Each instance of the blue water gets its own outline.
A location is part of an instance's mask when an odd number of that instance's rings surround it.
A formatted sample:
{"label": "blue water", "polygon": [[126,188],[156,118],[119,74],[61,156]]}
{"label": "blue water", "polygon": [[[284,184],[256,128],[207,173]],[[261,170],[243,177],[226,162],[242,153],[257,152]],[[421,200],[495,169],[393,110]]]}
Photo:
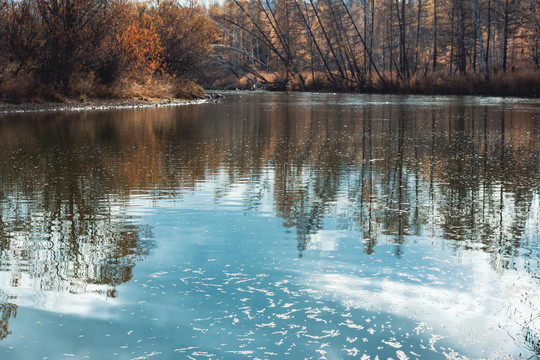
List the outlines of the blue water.
{"label": "blue water", "polygon": [[540,346],[540,260],[538,162],[540,146],[540,101],[516,99],[265,93],[227,93],[224,102],[152,109],[10,115],[0,117],[0,359],[391,359],[525,359],[538,357]]}

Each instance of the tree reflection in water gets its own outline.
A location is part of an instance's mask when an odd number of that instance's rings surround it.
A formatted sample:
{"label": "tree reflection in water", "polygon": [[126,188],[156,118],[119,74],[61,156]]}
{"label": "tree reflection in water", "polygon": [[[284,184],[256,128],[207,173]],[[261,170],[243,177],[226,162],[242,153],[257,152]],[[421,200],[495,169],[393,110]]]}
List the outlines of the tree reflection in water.
{"label": "tree reflection in water", "polygon": [[14,304],[9,302],[8,296],[0,289],[0,340],[2,340],[8,336],[11,332],[8,328],[10,318],[16,318],[18,306]]}
{"label": "tree reflection in water", "polygon": [[[286,228],[295,232],[299,255],[315,246],[329,218],[337,218],[339,230],[356,232],[366,254],[373,255],[381,241],[390,241],[400,256],[403,244],[417,237],[448,239],[456,249],[481,249],[490,254],[494,269],[521,269],[540,279],[538,245],[540,128],[531,115],[531,105],[483,105],[480,100],[453,98],[448,103],[424,104],[421,98],[364,96],[352,105],[347,94],[332,102],[328,96],[313,94],[267,94],[255,96],[238,95],[226,103],[191,107],[102,112],[65,113],[23,116],[0,121],[0,244],[1,248],[0,271],[9,278],[21,277],[13,284],[32,280],[41,290],[78,293],[93,292],[114,295],[115,287],[131,279],[134,265],[148,254],[153,245],[152,232],[125,209],[137,193],[155,200],[166,198],[181,199],[183,191],[191,191],[204,182],[214,182],[216,202],[241,186],[245,212],[253,214],[269,203]],[[2,325],[16,313],[17,306],[2,301]],[[375,103],[381,99],[395,101],[389,104]],[[7,333],[7,326],[2,326],[2,336]]]}
{"label": "tree reflection in water", "polygon": [[[134,265],[146,256],[154,245],[150,227],[138,223],[137,218],[126,213],[125,205],[129,190],[114,174],[115,169],[107,167],[109,157],[114,157],[118,147],[115,128],[106,123],[101,126],[87,126],[84,114],[47,114],[29,122],[2,123],[0,133],[6,140],[1,144],[0,165],[1,181],[0,194],[0,280],[3,288],[24,288],[44,293],[97,294],[106,297],[116,297],[116,286],[131,280]],[[6,294],[6,299],[1,299],[2,321],[2,337],[8,335],[7,326],[9,318],[16,315],[17,306],[10,303]]]}

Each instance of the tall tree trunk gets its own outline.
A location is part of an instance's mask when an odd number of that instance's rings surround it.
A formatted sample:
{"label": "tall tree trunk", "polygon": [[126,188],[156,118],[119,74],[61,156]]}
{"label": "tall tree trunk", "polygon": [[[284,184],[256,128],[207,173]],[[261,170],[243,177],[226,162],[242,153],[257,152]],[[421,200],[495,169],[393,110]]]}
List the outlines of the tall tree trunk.
{"label": "tall tree trunk", "polygon": [[507,64],[508,41],[509,33],[509,10],[510,4],[509,0],[505,0],[504,11],[504,19],[503,40],[503,53],[502,51],[503,60],[502,64],[503,72],[506,72]]}
{"label": "tall tree trunk", "polygon": [[[406,11],[406,0],[395,0],[396,7],[397,11],[399,32],[400,36],[399,69],[402,77],[409,79],[410,75],[408,63],[407,49],[406,36],[406,28],[407,24],[406,20],[407,16]],[[399,4],[401,1],[401,11]]]}
{"label": "tall tree trunk", "polygon": [[422,0],[418,0],[417,22],[416,35],[416,45],[414,69],[413,71],[415,74],[418,66],[419,58],[419,43],[421,26],[422,6]]}
{"label": "tall tree trunk", "polygon": [[[299,13],[302,19],[317,50],[327,72],[327,75],[333,84],[337,87],[340,85],[337,80],[333,74],[325,57],[311,29],[311,25],[308,20],[308,19],[303,13],[298,2],[300,0],[293,0],[295,4],[299,11]],[[312,68],[312,77],[313,75],[313,66]],[[305,4],[306,8],[307,13],[307,4]]]}
{"label": "tall tree trunk", "polygon": [[466,30],[465,17],[464,0],[459,0],[459,9],[460,17],[459,26],[458,45],[459,69],[461,73],[465,74],[467,70],[467,61],[466,54],[467,56],[466,45],[466,40],[465,36]]}
{"label": "tall tree trunk", "polygon": [[486,67],[486,75],[489,76],[489,54],[490,50],[491,30],[491,8],[492,0],[488,0],[488,8],[487,29],[487,33],[486,46],[484,63]]}
{"label": "tall tree trunk", "polygon": [[451,34],[450,35],[450,49],[449,70],[449,74],[452,74],[453,72],[454,50],[455,46],[454,47],[455,30],[454,32],[455,10],[455,6],[452,6],[451,18],[450,29]]}
{"label": "tall tree trunk", "polygon": [[434,0],[433,11],[434,11],[433,16],[433,70],[435,71],[437,68],[437,55],[438,57],[437,48],[437,9],[438,11],[437,4],[437,0]]}
{"label": "tall tree trunk", "polygon": [[[476,36],[479,42],[480,52],[481,52],[481,56],[483,63],[483,71],[486,78],[489,76],[487,64],[487,58],[484,50],[483,41],[481,30],[480,15],[480,0],[472,0],[472,8],[474,16],[474,24]],[[489,30],[488,33],[489,35]]]}
{"label": "tall tree trunk", "polygon": [[[368,40],[368,22],[369,24],[368,15],[368,11],[367,0],[362,0],[364,26],[363,28],[364,38],[367,42]],[[364,56],[363,60],[364,64],[363,65],[366,71],[369,63],[366,51],[364,49]]]}
{"label": "tall tree trunk", "polygon": [[368,56],[368,58],[374,69],[378,77],[383,85],[386,86],[386,82],[385,80],[380,73],[373,59],[373,57],[371,52],[368,48],[366,43],[359,30],[349,9],[345,3],[344,0],[340,0],[352,24],[354,29],[358,36],[364,48],[364,49]]}
{"label": "tall tree trunk", "polygon": [[[373,50],[374,28],[375,18],[375,6],[374,1],[376,0],[371,0],[371,19],[370,24],[369,45],[369,49],[371,53]],[[369,63],[369,69],[368,67],[370,82],[372,78],[372,66],[370,61]]]}
{"label": "tall tree trunk", "polygon": [[314,0],[309,0],[317,20],[328,46],[330,51],[336,62],[337,67],[342,79],[340,86],[344,87],[343,83],[343,79],[346,79],[346,77],[338,59],[327,32],[325,29],[323,22],[322,22],[318,11],[316,6],[313,1]]}

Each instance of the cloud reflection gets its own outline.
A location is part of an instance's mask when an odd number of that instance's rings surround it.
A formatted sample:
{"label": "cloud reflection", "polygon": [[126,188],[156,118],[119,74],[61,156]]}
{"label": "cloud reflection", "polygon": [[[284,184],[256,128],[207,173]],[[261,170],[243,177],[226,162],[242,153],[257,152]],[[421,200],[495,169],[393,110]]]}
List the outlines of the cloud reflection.
{"label": "cloud reflection", "polygon": [[[533,290],[538,282],[528,274],[513,270],[498,272],[492,268],[490,255],[480,251],[466,251],[459,254],[459,263],[454,259],[450,262],[433,261],[429,258],[423,258],[417,262],[415,266],[436,269],[435,273],[448,272],[456,272],[460,274],[459,287],[449,282],[442,276],[435,283],[425,280],[420,280],[409,274],[401,273],[391,277],[384,275],[384,271],[374,274],[362,275],[352,275],[344,273],[314,271],[307,279],[306,286],[338,298],[346,307],[393,314],[393,316],[404,316],[418,323],[417,332],[427,332],[434,336],[441,336],[456,349],[465,347],[471,352],[473,348],[479,357],[498,358],[504,354],[512,354],[516,356],[523,351],[521,344],[525,332],[540,334],[540,295]],[[332,269],[330,264],[323,264],[318,265]],[[516,334],[522,334],[519,338],[515,338]],[[467,272],[461,273],[465,267]]]}

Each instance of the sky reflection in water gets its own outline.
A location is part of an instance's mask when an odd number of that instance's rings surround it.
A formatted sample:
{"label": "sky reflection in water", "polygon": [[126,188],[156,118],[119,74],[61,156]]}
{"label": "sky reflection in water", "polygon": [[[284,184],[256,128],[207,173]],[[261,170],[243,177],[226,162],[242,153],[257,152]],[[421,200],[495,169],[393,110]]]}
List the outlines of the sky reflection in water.
{"label": "sky reflection in water", "polygon": [[532,100],[446,97],[413,97],[323,94],[230,93],[223,103],[167,108],[95,112],[32,114],[0,117],[0,359],[71,358],[166,359],[177,358],[288,358],[367,359],[528,358],[540,349],[539,214],[540,101]]}

